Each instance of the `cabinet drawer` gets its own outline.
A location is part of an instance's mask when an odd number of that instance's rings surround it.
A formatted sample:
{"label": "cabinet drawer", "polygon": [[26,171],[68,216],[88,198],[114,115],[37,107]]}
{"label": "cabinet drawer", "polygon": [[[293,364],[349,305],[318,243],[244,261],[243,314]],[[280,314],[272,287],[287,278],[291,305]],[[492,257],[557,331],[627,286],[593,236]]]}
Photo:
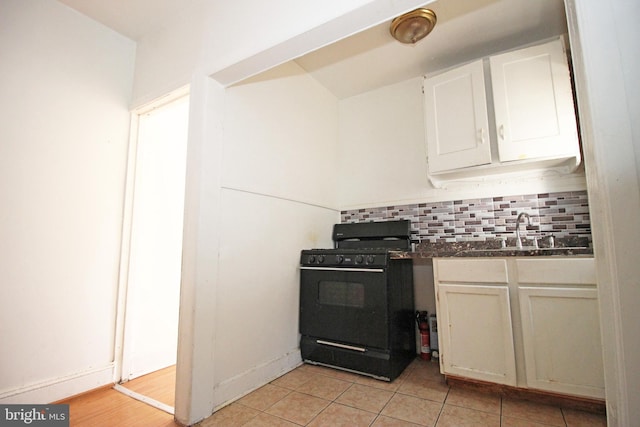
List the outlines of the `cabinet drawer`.
{"label": "cabinet drawer", "polygon": [[518,282],[522,284],[560,284],[569,285],[574,284],[591,285],[595,285],[596,281],[595,270],[595,263],[593,258],[547,259],[517,259],[516,263],[518,275]]}
{"label": "cabinet drawer", "polygon": [[441,282],[489,283],[500,284],[504,284],[508,283],[507,263],[505,259],[435,259],[434,266],[436,277],[436,281]]}

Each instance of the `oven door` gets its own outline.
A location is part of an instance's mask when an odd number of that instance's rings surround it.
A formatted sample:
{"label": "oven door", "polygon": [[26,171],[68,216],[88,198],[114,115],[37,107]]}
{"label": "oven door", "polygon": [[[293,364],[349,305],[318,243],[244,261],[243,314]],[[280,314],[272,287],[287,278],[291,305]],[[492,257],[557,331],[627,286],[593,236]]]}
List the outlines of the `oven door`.
{"label": "oven door", "polygon": [[300,296],[300,334],[333,342],[358,346],[384,349],[388,348],[389,334],[387,300],[387,272],[380,268],[301,267]]}

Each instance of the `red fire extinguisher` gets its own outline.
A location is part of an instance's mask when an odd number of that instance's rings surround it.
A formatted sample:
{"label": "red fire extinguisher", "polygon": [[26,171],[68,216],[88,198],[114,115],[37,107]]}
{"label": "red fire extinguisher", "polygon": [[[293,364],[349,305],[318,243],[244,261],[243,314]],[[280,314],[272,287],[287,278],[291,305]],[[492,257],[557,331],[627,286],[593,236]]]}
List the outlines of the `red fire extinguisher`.
{"label": "red fire extinguisher", "polygon": [[416,319],[420,333],[421,343],[420,353],[420,357],[424,360],[431,360],[430,337],[429,327],[428,320],[428,311],[416,311]]}

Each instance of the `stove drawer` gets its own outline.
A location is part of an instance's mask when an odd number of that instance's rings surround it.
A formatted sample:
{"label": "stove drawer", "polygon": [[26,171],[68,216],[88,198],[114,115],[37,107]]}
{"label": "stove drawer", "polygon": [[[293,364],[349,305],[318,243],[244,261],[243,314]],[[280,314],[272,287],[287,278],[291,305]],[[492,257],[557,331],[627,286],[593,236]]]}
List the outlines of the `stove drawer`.
{"label": "stove drawer", "polygon": [[303,362],[336,368],[369,376],[386,381],[393,381],[415,357],[415,352],[406,351],[401,354],[392,355],[391,351],[373,350],[368,349],[364,351],[340,347],[323,343],[324,340],[303,336],[300,345]]}

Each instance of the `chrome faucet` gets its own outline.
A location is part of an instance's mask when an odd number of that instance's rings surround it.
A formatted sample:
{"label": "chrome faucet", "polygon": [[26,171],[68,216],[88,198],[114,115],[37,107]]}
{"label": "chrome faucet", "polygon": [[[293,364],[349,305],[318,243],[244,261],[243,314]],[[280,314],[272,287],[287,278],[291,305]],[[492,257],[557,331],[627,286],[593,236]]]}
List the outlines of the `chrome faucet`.
{"label": "chrome faucet", "polygon": [[518,250],[522,250],[523,248],[520,233],[520,226],[521,218],[524,217],[526,218],[529,226],[531,226],[531,219],[528,213],[524,212],[521,212],[518,216],[516,222],[516,247]]}

